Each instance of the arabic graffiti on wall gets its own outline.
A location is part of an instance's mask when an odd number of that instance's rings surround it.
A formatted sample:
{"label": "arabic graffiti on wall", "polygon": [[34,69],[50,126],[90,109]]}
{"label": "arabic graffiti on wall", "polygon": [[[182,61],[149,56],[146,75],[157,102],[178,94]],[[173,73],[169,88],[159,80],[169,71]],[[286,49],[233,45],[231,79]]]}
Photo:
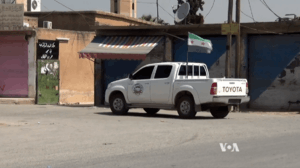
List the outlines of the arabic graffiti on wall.
{"label": "arabic graffiti on wall", "polygon": [[23,27],[24,6],[23,4],[22,4],[0,4],[0,27]]}
{"label": "arabic graffiti on wall", "polygon": [[57,60],[59,57],[59,42],[57,41],[43,40],[39,40],[37,46],[37,59],[46,60],[46,59]]}

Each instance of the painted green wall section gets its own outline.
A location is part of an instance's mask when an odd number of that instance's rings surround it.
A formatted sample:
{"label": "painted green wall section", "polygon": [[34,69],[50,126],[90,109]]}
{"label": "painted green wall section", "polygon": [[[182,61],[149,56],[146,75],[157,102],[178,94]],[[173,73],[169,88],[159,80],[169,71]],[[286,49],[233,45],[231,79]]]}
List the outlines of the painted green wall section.
{"label": "painted green wall section", "polygon": [[37,94],[38,100],[38,104],[58,104],[59,100],[59,61],[57,60],[38,60],[38,96]]}

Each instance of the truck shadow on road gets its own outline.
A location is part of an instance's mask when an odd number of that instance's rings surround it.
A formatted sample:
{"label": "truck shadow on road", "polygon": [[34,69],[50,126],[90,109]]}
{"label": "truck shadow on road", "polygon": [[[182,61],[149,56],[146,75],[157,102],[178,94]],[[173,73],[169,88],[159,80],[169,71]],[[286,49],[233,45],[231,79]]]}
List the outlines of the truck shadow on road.
{"label": "truck shadow on road", "polygon": [[[178,116],[174,114],[172,115],[173,114],[168,115],[170,114],[159,114],[159,113],[154,115],[150,115],[146,113],[129,112],[128,114],[122,116],[139,117],[154,118],[158,118],[175,119],[179,119],[183,120],[183,118],[181,118]],[[216,120],[221,120],[213,117],[207,116],[196,116],[195,118],[189,119],[187,120],[209,120],[213,119]],[[115,117],[119,117],[123,115],[116,115],[111,113],[113,112],[98,112],[94,113],[94,114],[110,116]]]}

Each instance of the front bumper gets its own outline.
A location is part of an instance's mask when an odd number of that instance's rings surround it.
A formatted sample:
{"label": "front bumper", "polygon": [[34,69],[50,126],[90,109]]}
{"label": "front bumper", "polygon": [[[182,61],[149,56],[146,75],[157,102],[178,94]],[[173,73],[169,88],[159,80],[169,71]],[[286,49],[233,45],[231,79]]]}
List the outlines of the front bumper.
{"label": "front bumper", "polygon": [[250,96],[239,97],[237,96],[235,97],[213,97],[213,102],[215,103],[230,104],[234,105],[248,103],[250,100]]}

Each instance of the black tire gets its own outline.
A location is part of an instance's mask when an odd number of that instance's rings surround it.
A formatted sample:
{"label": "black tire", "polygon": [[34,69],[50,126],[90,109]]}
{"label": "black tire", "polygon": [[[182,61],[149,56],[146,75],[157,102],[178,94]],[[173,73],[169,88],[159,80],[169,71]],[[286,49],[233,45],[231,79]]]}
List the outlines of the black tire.
{"label": "black tire", "polygon": [[160,109],[154,108],[144,108],[144,110],[147,114],[151,115],[155,115]]}
{"label": "black tire", "polygon": [[126,104],[126,102],[123,95],[121,94],[114,94],[116,95],[112,95],[109,101],[110,107],[111,110],[113,114],[119,115],[123,115],[127,114],[129,109]]}
{"label": "black tire", "polygon": [[194,118],[197,112],[195,110],[195,104],[193,100],[190,96],[185,96],[181,97],[177,103],[177,111],[180,117],[183,118]]}
{"label": "black tire", "polygon": [[216,118],[225,118],[229,113],[230,112],[228,106],[222,106],[218,107],[215,107],[210,109],[210,111],[213,117]]}

